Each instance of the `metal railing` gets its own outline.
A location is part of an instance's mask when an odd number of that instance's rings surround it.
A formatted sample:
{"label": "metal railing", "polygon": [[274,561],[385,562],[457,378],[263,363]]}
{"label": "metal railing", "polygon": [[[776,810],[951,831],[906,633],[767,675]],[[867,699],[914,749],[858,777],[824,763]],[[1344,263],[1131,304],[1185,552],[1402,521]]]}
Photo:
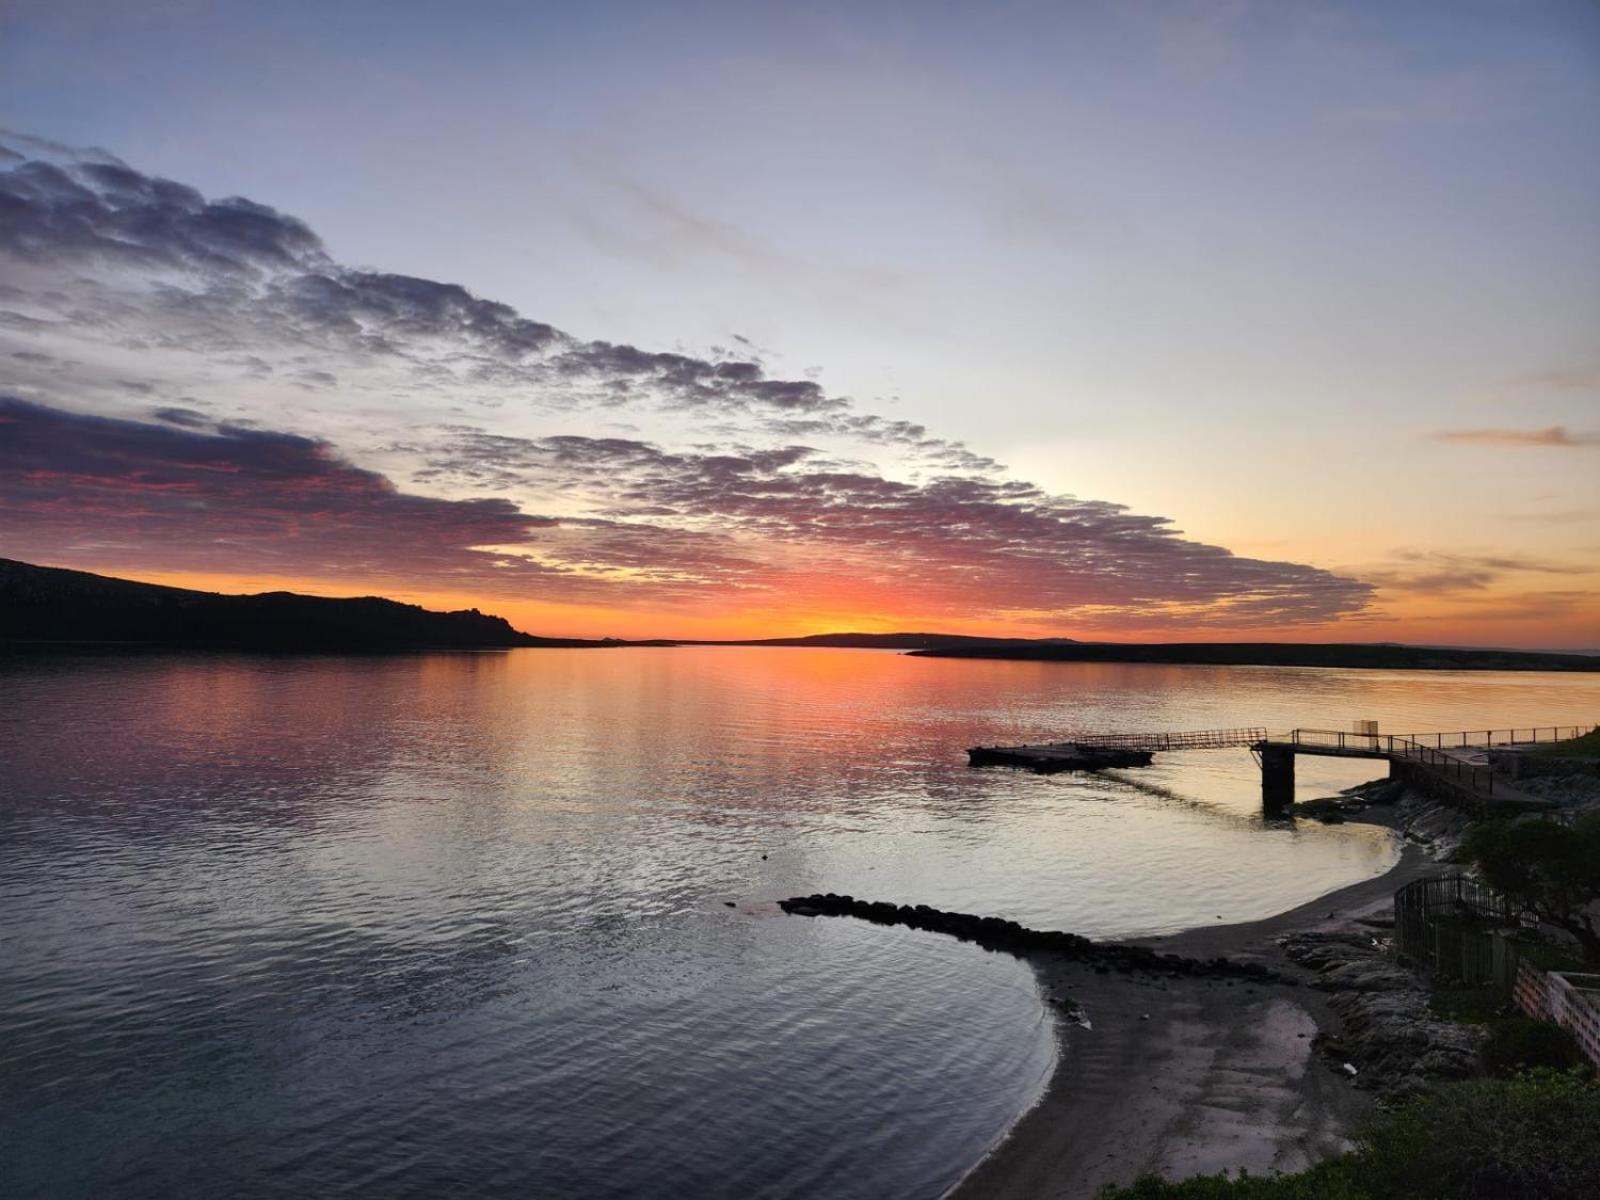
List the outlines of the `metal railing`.
{"label": "metal railing", "polygon": [[1539,744],[1570,740],[1588,734],[1600,726],[1588,725],[1514,728],[1495,730],[1393,734],[1373,734],[1306,728],[1298,728],[1269,740],[1290,742],[1304,746],[1369,751],[1375,753],[1398,753],[1410,746],[1425,746],[1436,750],[1451,749],[1485,749],[1497,746]]}
{"label": "metal railing", "polygon": [[1513,728],[1500,730],[1419,733],[1392,735],[1298,728],[1274,740],[1308,748],[1377,755],[1415,763],[1455,785],[1482,796],[1495,795],[1495,775],[1492,766],[1467,761],[1450,750],[1483,750],[1500,746],[1538,744],[1565,741],[1588,734],[1600,725]]}
{"label": "metal railing", "polygon": [[1445,751],[1404,738],[1390,738],[1391,756],[1407,761],[1415,762],[1473,792],[1491,796],[1494,792],[1495,779],[1492,767],[1468,762]]}
{"label": "metal railing", "polygon": [[1175,732],[1074,735],[1063,743],[1084,748],[1153,751],[1199,749],[1249,748],[1267,739],[1267,731],[1263,728],[1223,729]]}

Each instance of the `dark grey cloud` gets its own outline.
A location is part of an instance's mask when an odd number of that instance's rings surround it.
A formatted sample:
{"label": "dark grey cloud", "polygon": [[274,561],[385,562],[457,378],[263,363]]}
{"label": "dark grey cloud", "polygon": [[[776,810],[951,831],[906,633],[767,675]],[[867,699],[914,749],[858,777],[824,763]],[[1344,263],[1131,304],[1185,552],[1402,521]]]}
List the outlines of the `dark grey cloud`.
{"label": "dark grey cloud", "polygon": [[166,406],[152,409],[149,414],[156,419],[170,424],[192,429],[206,428],[212,424],[211,419],[204,413],[197,410],[179,406]]}
{"label": "dark grey cloud", "polygon": [[[392,361],[414,370],[418,386],[453,380],[525,389],[556,398],[563,386],[583,388],[583,398],[612,404],[655,403],[670,407],[817,415],[842,412],[849,402],[826,394],[814,381],[769,378],[761,362],[646,351],[627,344],[582,341],[452,283],[341,266],[305,222],[241,197],[209,201],[187,185],[147,175],[106,156],[79,159],[62,147],[0,132],[12,155],[0,167],[0,258],[41,269],[124,273],[141,282],[136,304],[90,280],[75,280],[61,319],[76,327],[147,324],[149,344],[214,354],[244,352],[268,369],[262,344]],[[18,311],[14,318],[29,325],[40,316]]]}
{"label": "dark grey cloud", "polygon": [[[740,591],[792,600],[869,591],[936,615],[1231,625],[1326,621],[1363,609],[1372,585],[1299,564],[1252,559],[1185,538],[1169,521],[1108,503],[1050,494],[917,423],[868,414],[809,379],[776,379],[744,342],[737,356],[707,357],[576,338],[453,284],[340,265],[304,222],[243,198],[209,201],[188,186],[140,173],[113,158],[0,134],[14,154],[0,163],[0,265],[11,264],[0,321],[12,340],[51,341],[52,354],[74,333],[116,349],[119,373],[148,349],[199,356],[210,376],[149,387],[141,421],[82,414],[94,396],[59,382],[54,404],[0,400],[0,531],[8,554],[91,565],[134,558],[152,568],[405,581],[407,586],[657,604]],[[447,397],[436,413],[512,403],[596,414],[635,404],[673,413],[714,441],[674,449],[631,437],[517,437],[465,424],[389,433],[391,460],[419,464],[410,485],[471,500],[408,493],[258,405],[249,420],[209,418],[224,373],[235,387],[270,388],[306,413],[359,386],[379,412],[394,393]],[[900,479],[825,447],[834,442],[892,448],[908,469]]]}
{"label": "dark grey cloud", "polygon": [[278,574],[366,582],[386,579],[412,589],[460,588],[537,598],[669,601],[703,592],[760,587],[761,567],[731,551],[726,539],[638,522],[625,525],[596,519],[563,520],[525,513],[507,499],[443,499],[402,493],[381,475],[352,466],[322,442],[288,433],[226,426],[202,429],[191,410],[159,409],[160,424],[80,414],[0,395],[0,554],[34,561],[124,565],[133,558],[147,569]]}
{"label": "dark grey cloud", "polygon": [[1049,495],[1027,482],[952,475],[914,484],[843,466],[804,444],[720,452],[671,452],[639,439],[567,437],[524,439],[458,428],[441,432],[427,473],[436,479],[528,488],[546,494],[581,498],[586,507],[616,522],[640,520],[703,526],[734,534],[747,544],[781,548],[780,558],[797,555],[893,589],[914,592],[921,603],[942,612],[1070,612],[1114,606],[1156,619],[1173,608],[1210,607],[1214,622],[1243,624],[1270,620],[1324,620],[1357,611],[1371,594],[1371,586],[1297,564],[1241,558],[1224,549],[1184,539],[1164,518],[1136,515],[1119,505]]}
{"label": "dark grey cloud", "polygon": [[0,173],[0,252],[22,261],[56,265],[64,258],[115,267],[236,273],[298,268],[327,259],[319,240],[304,224],[263,205],[235,197],[207,203],[196,190],[164,179],[148,177],[121,164],[89,162],[66,165],[24,158]]}
{"label": "dark grey cloud", "polygon": [[205,428],[192,410],[160,410],[160,425],[77,413],[0,397],[0,546],[10,556],[94,565],[136,558],[148,569],[267,573],[560,599],[659,604],[740,593],[801,597],[807,588],[849,586],[911,596],[928,613],[1087,613],[1110,607],[1151,621],[1203,606],[1217,624],[1327,619],[1361,607],[1369,587],[1309,567],[1247,559],[1179,537],[1166,523],[1107,504],[1050,497],[1024,483],[950,477],[919,486],[843,469],[803,445],[730,453],[673,453],[634,439],[566,437],[525,440],[457,432],[458,461],[440,460],[439,473],[503,469],[587,498],[596,515],[561,518],[530,514],[505,499],[446,499],[403,493],[378,474],[352,466],[322,442],[288,433],[228,426]]}

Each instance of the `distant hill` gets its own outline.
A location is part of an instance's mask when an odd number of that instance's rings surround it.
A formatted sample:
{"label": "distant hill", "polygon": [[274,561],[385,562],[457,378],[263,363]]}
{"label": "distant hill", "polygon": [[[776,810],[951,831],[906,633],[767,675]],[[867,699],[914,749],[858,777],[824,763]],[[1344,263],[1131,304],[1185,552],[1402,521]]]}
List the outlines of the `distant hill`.
{"label": "distant hill", "polygon": [[505,619],[473,610],[437,612],[379,597],[336,599],[282,592],[230,595],[163,586],[0,558],[0,644],[122,643],[272,650],[367,651],[383,650],[704,645],[883,649],[907,651],[915,656],[1083,662],[1180,663],[1406,669],[1600,671],[1600,657],[1577,654],[1373,644],[1214,643],[1097,643],[1058,638],[1036,640],[933,633],[843,633],[744,641],[627,641],[544,638],[517,631]]}
{"label": "distant hill", "polygon": [[919,649],[912,652],[917,656],[1050,661],[1331,667],[1377,669],[1462,670],[1523,670],[1600,672],[1600,658],[1585,655],[1497,649],[1489,650],[1385,644],[1295,643],[1111,643],[1053,641],[1047,642]]}
{"label": "distant hill", "polygon": [[596,646],[614,643],[539,638],[516,631],[505,619],[471,610],[441,613],[378,597],[335,599],[276,592],[248,595],[227,595],[157,585],[0,559],[0,642],[110,642],[263,649],[359,650],[496,648],[526,646]]}

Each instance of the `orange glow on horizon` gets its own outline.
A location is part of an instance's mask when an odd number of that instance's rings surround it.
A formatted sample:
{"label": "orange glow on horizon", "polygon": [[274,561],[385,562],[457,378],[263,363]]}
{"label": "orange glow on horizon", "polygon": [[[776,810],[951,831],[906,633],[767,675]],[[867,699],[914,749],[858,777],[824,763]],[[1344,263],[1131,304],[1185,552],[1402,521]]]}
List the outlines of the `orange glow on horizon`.
{"label": "orange glow on horizon", "polygon": [[1399,642],[1442,645],[1585,649],[1600,647],[1600,623],[1587,606],[1546,612],[1519,603],[1516,595],[1479,594],[1462,603],[1436,598],[1379,596],[1369,615],[1335,624],[1241,627],[1140,621],[1131,612],[1120,620],[1037,622],[1003,617],[930,615],[911,598],[895,596],[882,587],[839,580],[808,580],[804,593],[790,592],[766,605],[720,601],[666,608],[587,605],[425,588],[408,588],[381,580],[362,585],[341,580],[232,573],[153,572],[97,566],[100,573],[176,587],[235,594],[282,590],[332,597],[379,595],[436,610],[476,609],[505,618],[520,631],[548,637],[692,640],[743,640],[834,633],[918,632],[1029,638],[1062,637],[1093,641],[1235,642],[1240,641],[1327,642]]}

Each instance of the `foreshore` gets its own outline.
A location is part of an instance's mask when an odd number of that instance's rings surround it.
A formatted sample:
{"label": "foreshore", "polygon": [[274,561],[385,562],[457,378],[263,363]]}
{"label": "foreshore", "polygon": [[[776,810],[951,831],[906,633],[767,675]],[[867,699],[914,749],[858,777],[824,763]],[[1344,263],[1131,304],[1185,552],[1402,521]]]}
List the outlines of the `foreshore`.
{"label": "foreshore", "polygon": [[1198,1174],[1293,1171],[1347,1148],[1349,1135],[1370,1099],[1313,1054],[1313,1038],[1331,1023],[1323,994],[1298,984],[1304,978],[1276,942],[1288,932],[1337,930],[1387,909],[1397,887],[1441,868],[1424,850],[1406,843],[1397,864],[1381,876],[1340,889],[1270,918],[1135,941],[1158,952],[1205,960],[1217,957],[1268,968],[1273,978],[1262,980],[1114,972],[1078,958],[1040,949],[1025,954],[1057,1016],[1058,1061],[1041,1099],[951,1194],[951,1200],[1090,1200],[1107,1184],[1127,1184],[1145,1172],[1176,1178]]}

